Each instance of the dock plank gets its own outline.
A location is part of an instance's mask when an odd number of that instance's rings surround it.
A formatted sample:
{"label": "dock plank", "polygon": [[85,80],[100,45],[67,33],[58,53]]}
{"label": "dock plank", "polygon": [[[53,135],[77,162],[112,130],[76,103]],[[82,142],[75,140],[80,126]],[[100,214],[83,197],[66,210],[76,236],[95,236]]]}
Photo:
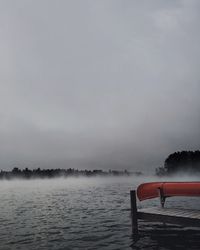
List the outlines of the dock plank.
{"label": "dock plank", "polygon": [[196,226],[200,227],[200,211],[198,210],[185,209],[175,208],[164,208],[150,207],[152,208],[148,208],[138,209],[137,214],[138,219],[140,219],[152,221],[164,222],[168,223],[185,225],[190,226]]}

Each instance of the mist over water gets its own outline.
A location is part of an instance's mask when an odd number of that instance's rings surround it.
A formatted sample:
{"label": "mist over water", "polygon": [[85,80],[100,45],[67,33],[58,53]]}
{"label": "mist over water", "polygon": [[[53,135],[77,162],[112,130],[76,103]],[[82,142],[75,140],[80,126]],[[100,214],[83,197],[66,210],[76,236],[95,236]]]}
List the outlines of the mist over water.
{"label": "mist over water", "polygon": [[[82,178],[65,178],[39,180],[22,180],[0,181],[0,243],[0,250],[13,249],[45,249],[64,249],[141,249],[145,248],[150,249],[186,249],[185,247],[190,246],[190,249],[197,249],[200,243],[200,231],[195,228],[185,228],[173,225],[163,225],[158,223],[139,222],[140,238],[136,243],[131,236],[130,202],[129,193],[130,189],[135,189],[140,183],[152,181],[187,181],[185,180],[195,181],[200,180],[196,177],[168,178],[161,179],[153,176],[143,177],[133,177]],[[179,206],[198,209],[200,206],[200,200],[196,198],[184,198],[176,197],[167,199],[166,206]],[[159,206],[159,200],[155,199],[137,203],[139,207],[154,206]]]}

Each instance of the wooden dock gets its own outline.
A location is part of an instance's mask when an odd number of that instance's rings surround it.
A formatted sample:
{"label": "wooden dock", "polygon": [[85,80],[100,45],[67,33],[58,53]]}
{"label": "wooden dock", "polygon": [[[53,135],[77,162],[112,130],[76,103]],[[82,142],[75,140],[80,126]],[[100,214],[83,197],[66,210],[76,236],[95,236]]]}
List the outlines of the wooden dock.
{"label": "wooden dock", "polygon": [[130,190],[131,206],[132,228],[132,233],[134,234],[138,234],[138,219],[150,221],[155,222],[160,222],[173,224],[177,224],[185,226],[200,227],[200,211],[198,210],[185,209],[175,208],[153,207],[149,208],[137,209],[136,195],[136,191],[134,190]]}

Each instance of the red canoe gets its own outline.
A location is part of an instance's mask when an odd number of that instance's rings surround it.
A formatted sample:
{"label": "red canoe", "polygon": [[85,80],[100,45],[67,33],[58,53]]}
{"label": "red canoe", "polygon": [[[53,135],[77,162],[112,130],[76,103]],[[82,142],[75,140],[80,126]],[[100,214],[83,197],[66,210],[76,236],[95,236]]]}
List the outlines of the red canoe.
{"label": "red canoe", "polygon": [[137,189],[137,194],[138,198],[140,201],[148,199],[155,198],[160,196],[159,192],[159,188],[161,190],[162,194],[162,196],[166,197],[177,196],[200,196],[200,182],[152,182],[150,183],[145,183],[140,185]]}

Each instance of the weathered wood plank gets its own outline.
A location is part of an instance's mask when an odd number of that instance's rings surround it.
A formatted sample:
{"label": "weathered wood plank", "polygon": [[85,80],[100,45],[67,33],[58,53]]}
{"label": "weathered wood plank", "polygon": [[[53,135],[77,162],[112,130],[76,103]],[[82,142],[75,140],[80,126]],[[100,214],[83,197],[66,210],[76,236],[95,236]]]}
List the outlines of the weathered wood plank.
{"label": "weathered wood plank", "polygon": [[137,215],[138,219],[140,219],[152,221],[163,222],[167,223],[185,225],[192,226],[196,226],[200,227],[200,211],[196,210],[181,209],[171,208],[143,208],[145,209],[140,209],[137,211]]}
{"label": "weathered wood plank", "polygon": [[155,214],[170,215],[178,216],[183,217],[199,218],[200,220],[200,211],[198,210],[185,209],[173,208],[143,208],[145,209],[140,209],[137,211],[142,212],[143,212]]}

